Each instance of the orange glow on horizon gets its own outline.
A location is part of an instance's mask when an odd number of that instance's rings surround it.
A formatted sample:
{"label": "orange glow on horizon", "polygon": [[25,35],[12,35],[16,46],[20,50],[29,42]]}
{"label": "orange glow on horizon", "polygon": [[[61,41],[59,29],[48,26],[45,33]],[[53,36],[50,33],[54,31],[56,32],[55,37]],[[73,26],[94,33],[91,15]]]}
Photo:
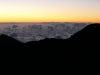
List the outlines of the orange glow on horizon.
{"label": "orange glow on horizon", "polygon": [[100,23],[100,20],[96,19],[88,18],[79,17],[81,18],[71,17],[67,17],[66,15],[66,17],[58,16],[53,17],[55,16],[51,16],[47,17],[49,16],[45,17],[41,16],[42,17],[36,16],[30,17],[28,16],[24,17],[26,16],[22,16],[20,17],[15,16],[13,17],[2,17],[2,19],[0,19],[0,22],[95,22],[93,23],[97,22],[95,23]]}
{"label": "orange glow on horizon", "polygon": [[0,22],[95,22],[100,23],[100,0],[75,0],[77,1],[73,0],[0,0]]}

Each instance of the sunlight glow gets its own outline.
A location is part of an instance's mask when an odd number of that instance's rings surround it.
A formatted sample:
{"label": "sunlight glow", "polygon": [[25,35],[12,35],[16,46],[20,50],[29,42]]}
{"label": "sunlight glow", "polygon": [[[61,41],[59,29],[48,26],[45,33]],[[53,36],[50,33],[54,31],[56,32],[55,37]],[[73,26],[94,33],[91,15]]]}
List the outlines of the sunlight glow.
{"label": "sunlight glow", "polygon": [[0,0],[0,22],[100,22],[100,0]]}

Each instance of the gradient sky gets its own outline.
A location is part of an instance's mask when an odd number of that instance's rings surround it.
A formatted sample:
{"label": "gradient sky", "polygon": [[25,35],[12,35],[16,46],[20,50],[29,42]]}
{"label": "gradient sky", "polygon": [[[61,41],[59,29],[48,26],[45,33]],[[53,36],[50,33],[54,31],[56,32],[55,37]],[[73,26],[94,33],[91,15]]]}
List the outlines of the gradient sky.
{"label": "gradient sky", "polygon": [[100,0],[0,0],[0,22],[100,22]]}

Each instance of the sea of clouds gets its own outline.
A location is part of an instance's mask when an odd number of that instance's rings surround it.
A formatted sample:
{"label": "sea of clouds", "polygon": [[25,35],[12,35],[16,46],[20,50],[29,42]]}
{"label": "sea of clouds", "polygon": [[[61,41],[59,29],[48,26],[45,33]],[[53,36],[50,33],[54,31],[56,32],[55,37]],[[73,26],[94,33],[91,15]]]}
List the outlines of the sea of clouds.
{"label": "sea of clouds", "polygon": [[62,23],[54,22],[44,22],[42,23],[0,23],[0,34],[5,34],[18,40],[24,43],[26,42],[33,41],[37,41],[42,40],[46,38],[52,38],[61,39],[65,39],[69,38],[69,37],[85,27],[90,23],[74,23],[66,22]]}

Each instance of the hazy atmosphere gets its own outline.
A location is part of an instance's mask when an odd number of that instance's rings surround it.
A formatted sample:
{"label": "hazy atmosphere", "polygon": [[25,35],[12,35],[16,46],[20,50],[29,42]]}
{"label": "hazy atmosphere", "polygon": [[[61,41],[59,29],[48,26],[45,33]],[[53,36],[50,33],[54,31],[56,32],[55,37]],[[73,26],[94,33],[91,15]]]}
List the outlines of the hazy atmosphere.
{"label": "hazy atmosphere", "polygon": [[0,0],[0,22],[100,22],[100,0]]}

